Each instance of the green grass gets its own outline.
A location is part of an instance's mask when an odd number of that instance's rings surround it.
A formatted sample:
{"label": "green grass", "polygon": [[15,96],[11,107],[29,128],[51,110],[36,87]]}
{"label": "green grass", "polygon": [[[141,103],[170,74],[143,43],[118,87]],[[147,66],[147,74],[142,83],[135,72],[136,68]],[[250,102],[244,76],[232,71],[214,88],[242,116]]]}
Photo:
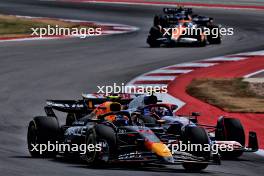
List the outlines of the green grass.
{"label": "green grass", "polygon": [[6,19],[0,19],[0,35],[15,34],[31,34],[32,32],[31,28],[40,27],[45,27],[46,25],[47,24],[34,22],[28,21],[26,21],[15,19],[10,20]]}
{"label": "green grass", "polygon": [[55,27],[57,25],[60,27],[76,28],[87,27],[85,28],[92,27],[96,27],[94,26],[86,26],[80,25],[76,23],[71,22],[67,22],[54,19],[50,19],[38,18],[30,19],[8,15],[0,15],[0,36],[3,37],[10,37],[24,35],[29,35],[33,32],[31,28],[47,28],[49,24],[51,27]]}
{"label": "green grass", "polygon": [[253,90],[251,90],[248,82],[244,82],[239,78],[235,79],[197,79],[193,80],[186,90],[188,94],[201,100],[205,102],[218,107],[228,112],[235,112],[256,113],[264,113],[264,97],[256,94]]}

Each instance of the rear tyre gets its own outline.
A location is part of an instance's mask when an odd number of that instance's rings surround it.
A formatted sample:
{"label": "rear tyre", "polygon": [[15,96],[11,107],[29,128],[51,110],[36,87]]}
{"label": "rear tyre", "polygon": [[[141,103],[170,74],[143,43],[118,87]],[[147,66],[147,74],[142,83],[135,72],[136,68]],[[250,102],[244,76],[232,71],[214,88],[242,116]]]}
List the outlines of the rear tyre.
{"label": "rear tyre", "polygon": [[211,38],[209,39],[208,37],[208,42],[211,44],[221,44],[222,41],[220,36],[216,38]]}
{"label": "rear tyre", "polygon": [[156,15],[155,14],[153,22],[153,26],[155,26],[160,25],[161,21],[160,20],[160,16]]}
{"label": "rear tyre", "polygon": [[200,48],[201,47],[205,47],[206,45],[206,41],[205,40],[200,42],[199,43]]}
{"label": "rear tyre", "polygon": [[[221,39],[221,35],[219,31],[220,31],[219,27],[215,25],[210,25],[212,26],[209,26],[210,31],[211,29],[210,35],[208,35],[208,42],[211,44],[221,44],[222,40]],[[216,31],[217,33],[214,32]]]}
{"label": "rear tyre", "polygon": [[[215,134],[215,138],[216,140],[225,141],[234,141],[238,142],[243,146],[245,146],[245,134],[244,129],[239,119],[222,117],[218,119],[217,126]],[[235,150],[237,151],[221,152],[221,155],[225,158],[236,158],[240,157],[243,153],[243,151],[241,150]]]}
{"label": "rear tyre", "polygon": [[156,40],[161,37],[162,37],[162,34],[159,27],[158,26],[155,26],[151,27],[151,28],[149,32],[149,35],[147,39],[147,43],[151,46],[149,47],[160,47],[160,42]]}
{"label": "rear tyre", "polygon": [[205,47],[207,44],[206,39],[202,39],[202,36],[199,36],[198,41],[199,39],[198,46],[201,47]]}
{"label": "rear tyre", "polygon": [[[56,151],[47,151],[47,150],[42,153],[40,153],[40,151],[36,151],[33,146],[37,146],[39,144],[48,144],[48,142],[51,144],[55,144],[56,142],[59,138],[60,130],[58,122],[56,118],[52,117],[41,116],[37,116],[29,123],[27,135],[27,141],[29,153],[30,153],[32,157],[55,157],[57,153]],[[39,150],[39,146],[38,149]]]}
{"label": "rear tyre", "polygon": [[[205,147],[205,145],[209,146],[210,144],[209,138],[207,133],[204,128],[199,127],[195,126],[186,126],[185,128],[183,141],[184,141],[186,144],[189,140],[190,144],[201,144],[202,147]],[[207,168],[208,164],[206,161],[208,161],[210,158],[211,151],[204,151],[204,148],[202,148],[202,151],[188,151],[195,156],[202,157],[205,159],[205,163],[186,162],[185,161],[182,165],[186,170],[191,171],[200,171],[206,168]]]}

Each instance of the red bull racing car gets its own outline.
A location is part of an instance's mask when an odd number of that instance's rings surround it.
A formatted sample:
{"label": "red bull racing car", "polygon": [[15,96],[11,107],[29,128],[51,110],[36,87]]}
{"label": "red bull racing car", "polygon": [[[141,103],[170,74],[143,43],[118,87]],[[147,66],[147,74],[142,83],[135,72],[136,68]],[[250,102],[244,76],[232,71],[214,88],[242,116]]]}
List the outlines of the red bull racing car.
{"label": "red bull racing car", "polygon": [[[182,164],[187,170],[198,171],[206,168],[210,164],[220,164],[219,154],[212,154],[211,150],[204,152],[197,153],[178,151],[174,152],[169,148],[172,144],[169,140],[170,135],[162,134],[157,135],[158,131],[153,131],[153,128],[141,124],[137,119],[133,119],[129,111],[121,109],[127,109],[128,104],[134,98],[119,99],[97,98],[92,98],[85,95],[82,100],[48,100],[45,108],[46,116],[38,116],[33,118],[29,123],[27,138],[29,152],[34,157],[56,157],[57,155],[70,156],[77,156],[84,160],[89,164],[93,164],[119,162],[145,162],[169,164]],[[36,148],[42,144],[63,144],[68,146],[79,145],[77,146],[94,144],[94,150],[82,152],[80,150],[70,151],[44,151],[41,153]],[[200,128],[193,126],[186,126],[185,138],[202,145],[203,144],[211,145],[206,133]],[[57,116],[55,110],[67,113],[66,119],[66,123],[60,124]],[[198,137],[197,132],[202,135]],[[161,133],[165,132],[161,129]]]}

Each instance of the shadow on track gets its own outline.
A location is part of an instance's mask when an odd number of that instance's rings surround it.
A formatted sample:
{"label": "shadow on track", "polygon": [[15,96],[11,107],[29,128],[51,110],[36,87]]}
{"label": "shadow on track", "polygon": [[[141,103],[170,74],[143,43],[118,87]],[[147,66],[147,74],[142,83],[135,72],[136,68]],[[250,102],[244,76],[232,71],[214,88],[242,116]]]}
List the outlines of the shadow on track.
{"label": "shadow on track", "polygon": [[171,166],[159,164],[147,163],[118,163],[105,164],[93,166],[88,165],[83,161],[78,158],[61,157],[51,158],[33,158],[30,156],[10,156],[10,158],[25,159],[41,160],[45,160],[49,162],[55,162],[67,164],[70,165],[67,167],[79,168],[86,169],[99,170],[107,172],[108,171],[114,171],[112,170],[119,171],[142,171],[147,172],[168,173],[196,173],[211,174],[210,172],[206,172],[206,170],[198,172],[192,172],[184,170],[181,165]]}

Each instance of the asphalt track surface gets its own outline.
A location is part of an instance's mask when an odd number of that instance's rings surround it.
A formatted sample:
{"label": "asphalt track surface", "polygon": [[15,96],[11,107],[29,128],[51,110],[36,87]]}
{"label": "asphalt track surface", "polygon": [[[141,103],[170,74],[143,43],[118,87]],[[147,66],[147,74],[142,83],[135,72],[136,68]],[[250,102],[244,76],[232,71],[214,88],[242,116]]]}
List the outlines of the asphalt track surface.
{"label": "asphalt track surface", "polygon": [[[195,175],[191,173],[186,173],[181,166],[149,166],[141,167],[128,165],[122,166],[113,166],[106,168],[97,169],[89,167],[81,163],[63,159],[31,159],[27,151],[26,138],[27,123],[36,115],[43,115],[42,107],[45,103],[45,99],[70,99],[79,98],[81,92],[95,92],[97,85],[111,85],[115,82],[120,83],[125,82],[142,73],[168,65],[212,57],[241,52],[260,50],[264,48],[264,38],[263,34],[264,22],[264,15],[263,11],[205,9],[199,8],[194,11],[214,17],[218,23],[235,28],[235,35],[231,37],[225,37],[222,45],[210,46],[203,48],[171,48],[149,49],[145,42],[147,33],[152,23],[152,16],[161,10],[161,7],[153,7],[139,6],[82,4],[78,5],[27,0],[0,0],[0,12],[10,14],[40,16],[55,17],[75,19],[94,20],[132,25],[139,27],[139,31],[128,34],[81,39],[50,40],[44,41],[10,42],[0,43],[0,147],[0,175],[6,176],[51,175],[71,176],[76,175],[153,175]],[[201,174],[210,175],[263,175],[264,167],[264,159],[254,154],[246,154],[237,161],[223,161],[221,166],[210,166]]]}

